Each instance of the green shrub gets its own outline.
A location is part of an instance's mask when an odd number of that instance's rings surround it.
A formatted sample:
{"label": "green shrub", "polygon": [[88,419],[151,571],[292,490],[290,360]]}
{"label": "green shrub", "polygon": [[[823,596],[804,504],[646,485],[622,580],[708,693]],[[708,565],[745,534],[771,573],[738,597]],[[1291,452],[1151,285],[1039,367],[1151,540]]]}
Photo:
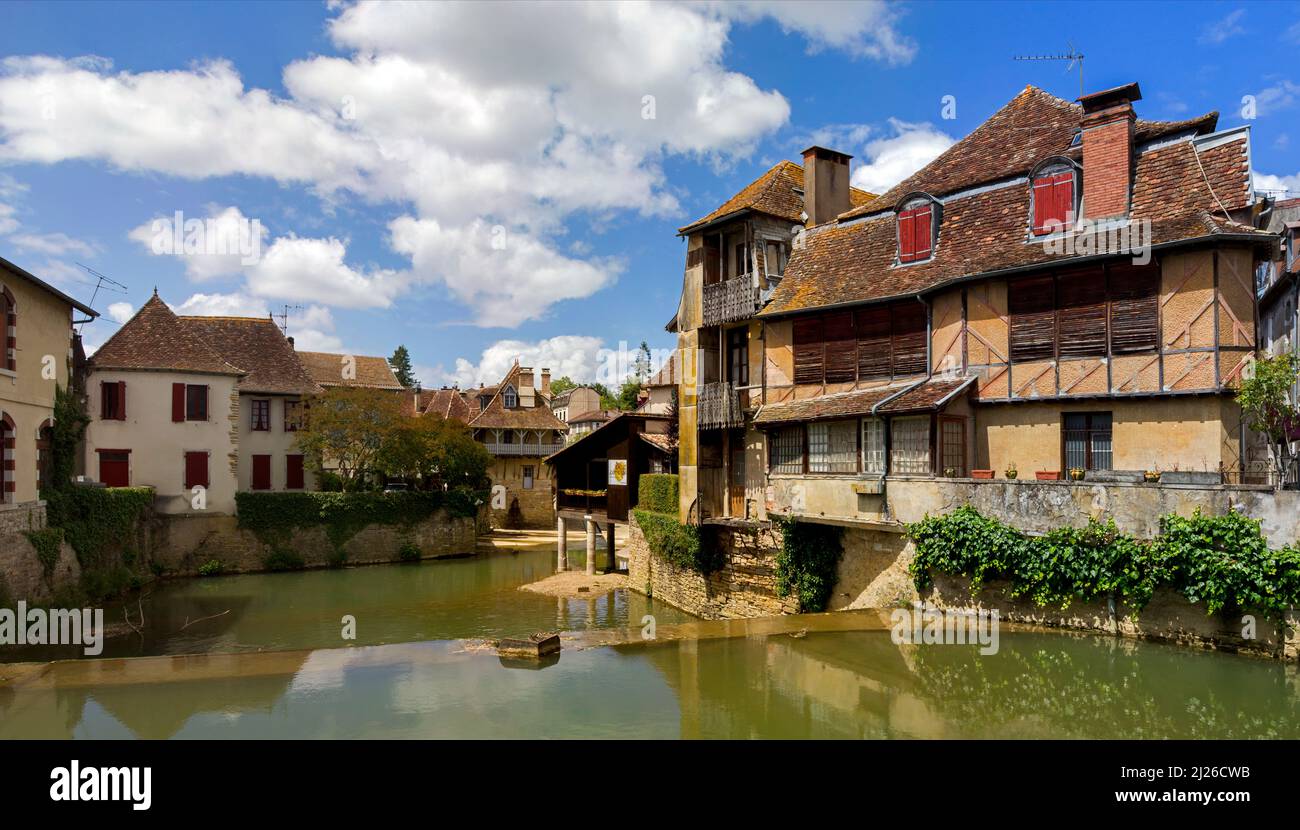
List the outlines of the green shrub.
{"label": "green shrub", "polygon": [[777,555],[776,577],[778,596],[785,597],[794,594],[799,599],[799,612],[816,612],[825,610],[835,584],[837,567],[843,553],[842,528],[791,519],[778,519],[777,523],[782,532],[782,546]]}
{"label": "green shrub", "polygon": [[223,563],[215,558],[200,565],[197,571],[199,576],[204,577],[220,575],[224,569]]}
{"label": "green shrub", "polygon": [[270,554],[265,558],[263,563],[266,570],[273,571],[282,571],[301,570],[306,566],[302,557],[292,550],[281,546],[275,546]]}
{"label": "green shrub", "polygon": [[719,569],[723,565],[721,551],[712,539],[703,537],[699,528],[679,523],[675,514],[660,513],[637,508],[633,513],[652,553],[676,567],[693,570],[706,575]]}
{"label": "green shrub", "polygon": [[41,530],[31,531],[24,533],[35,550],[38,558],[42,565],[46,580],[50,579],[59,558],[64,537],[63,529],[56,527],[47,527]]}
{"label": "green shrub", "polygon": [[399,549],[399,559],[404,562],[419,561],[423,557],[420,548],[413,542],[406,540]]}
{"label": "green shrub", "polygon": [[644,474],[639,477],[638,490],[638,507],[643,510],[674,515],[679,514],[679,479],[677,474]]}
{"label": "green shrub", "polygon": [[69,484],[41,492],[47,503],[47,518],[49,529],[59,531],[75,552],[82,571],[81,585],[76,590],[83,601],[98,601],[143,583],[144,577],[131,571],[138,558],[132,548],[124,547],[139,531],[147,509],[153,504],[154,492],[152,488],[96,488]]}

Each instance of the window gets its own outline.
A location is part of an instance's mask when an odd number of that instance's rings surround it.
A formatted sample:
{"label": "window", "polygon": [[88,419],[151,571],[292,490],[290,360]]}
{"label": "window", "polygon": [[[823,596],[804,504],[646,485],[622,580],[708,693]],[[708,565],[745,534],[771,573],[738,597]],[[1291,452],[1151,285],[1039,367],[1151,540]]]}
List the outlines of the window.
{"label": "window", "polygon": [[856,379],[856,348],[853,313],[848,311],[823,315],[823,319],[825,382],[829,384],[840,383],[853,383]]}
{"label": "window", "polygon": [[800,425],[781,429],[770,433],[769,439],[770,457],[769,461],[770,471],[774,474],[801,474],[804,470],[803,456],[804,430]]}
{"label": "window", "polygon": [[1110,341],[1112,354],[1156,351],[1159,344],[1159,300],[1160,270],[1157,264],[1142,266],[1125,263],[1106,267],[1110,302]]}
{"label": "window", "polygon": [[512,409],[517,407],[518,403],[518,399],[515,390],[511,387],[507,387],[502,394],[503,404],[507,409]]}
{"label": "window", "polygon": [[271,455],[252,455],[252,481],[251,485],[253,490],[271,490]]}
{"label": "window", "polygon": [[930,454],[931,440],[930,417],[925,416],[896,418],[891,421],[891,431],[892,441],[890,461],[891,472],[895,474],[912,475],[929,475],[933,473]]}
{"label": "window", "polygon": [[303,401],[295,401],[285,400],[284,405],[285,414],[284,423],[284,432],[294,432],[307,428],[307,404]]}
{"label": "window", "polygon": [[515,437],[516,439],[515,431],[511,430],[504,430],[501,434],[501,442],[505,444],[511,444],[515,443]]}
{"label": "window", "polygon": [[1013,281],[1008,285],[1008,307],[1011,319],[1011,358],[1013,362],[1094,357],[1156,351],[1159,341],[1159,298],[1160,270],[1158,265],[1136,265],[1125,262],[1100,267],[1076,269]]}
{"label": "window", "polygon": [[1057,325],[1058,353],[1061,358],[1101,357],[1107,355],[1107,296],[1105,275],[1100,269],[1093,269],[1062,273],[1057,280]]}
{"label": "window", "polygon": [[101,382],[100,386],[101,394],[101,420],[125,420],[126,402],[125,382]]}
{"label": "window", "polygon": [[1066,469],[1080,468],[1087,470],[1111,470],[1113,457],[1112,444],[1112,414],[1108,411],[1087,413],[1065,413],[1063,417],[1063,444]]}
{"label": "window", "polygon": [[862,472],[877,475],[886,475],[885,437],[884,420],[876,418],[862,420],[862,437],[863,459]]}
{"label": "window", "polygon": [[1056,340],[1054,279],[1051,275],[1015,281],[1008,285],[1008,309],[1011,317],[1010,334],[1010,356],[1013,361],[1028,361],[1050,359],[1054,357]]}
{"label": "window", "polygon": [[128,487],[130,482],[129,470],[130,450],[97,450],[99,461],[99,469],[100,482],[109,487]]}
{"label": "window", "polygon": [[195,487],[209,487],[209,454],[205,451],[197,452],[185,452],[184,457],[184,469],[185,489],[190,490]]}
{"label": "window", "polygon": [[1066,163],[1056,163],[1043,168],[1033,178],[1031,195],[1032,209],[1032,231],[1034,235],[1044,235],[1059,232],[1071,224],[1075,211],[1075,172],[1072,166]]}
{"label": "window", "polygon": [[897,226],[899,262],[904,263],[918,262],[928,260],[932,254],[936,213],[936,203],[926,198],[909,201],[898,215]]}
{"label": "window", "polygon": [[302,454],[291,454],[286,456],[286,489],[295,490],[300,490],[305,489],[304,458]]}
{"label": "window", "polygon": [[824,377],[824,349],[822,333],[822,320],[820,316],[798,318],[793,322],[794,384],[822,384]]}
{"label": "window", "polygon": [[808,441],[808,471],[814,473],[857,473],[857,425],[854,421],[814,423],[807,425]]}
{"label": "window", "polygon": [[172,388],[172,422],[191,421],[206,421],[208,412],[208,387],[204,385],[189,385],[182,383],[173,383]]}
{"label": "window", "polygon": [[766,241],[764,248],[764,267],[767,277],[779,279],[783,276],[788,257],[787,247],[784,242],[774,241]]}
{"label": "window", "polygon": [[960,477],[966,477],[966,419],[962,417],[943,417],[940,422],[941,428],[940,436],[941,442],[941,459],[945,474],[951,469],[954,475]]}
{"label": "window", "polygon": [[251,411],[251,429],[254,431],[270,431],[270,400],[264,399],[253,399],[251,402],[252,406]]}
{"label": "window", "polygon": [[740,277],[749,274],[750,270],[750,264],[749,247],[747,243],[742,243],[733,245],[734,257],[734,265],[733,276]]}
{"label": "window", "polygon": [[533,489],[534,483],[534,466],[530,465],[524,465],[522,469],[523,489],[528,490]]}
{"label": "window", "polygon": [[729,380],[733,385],[744,386],[749,385],[748,328],[737,328],[727,331]]}
{"label": "window", "polygon": [[0,342],[4,347],[0,354],[0,367],[12,372],[17,372],[17,362],[16,337],[17,319],[15,299],[7,287],[0,286],[0,333],[3,337]]}

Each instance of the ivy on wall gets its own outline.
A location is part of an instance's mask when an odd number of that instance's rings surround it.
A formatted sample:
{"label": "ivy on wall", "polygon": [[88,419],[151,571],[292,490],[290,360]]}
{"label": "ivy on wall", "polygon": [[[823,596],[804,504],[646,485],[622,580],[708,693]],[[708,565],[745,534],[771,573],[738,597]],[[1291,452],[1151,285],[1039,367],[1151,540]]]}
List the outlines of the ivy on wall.
{"label": "ivy on wall", "polygon": [[[67,485],[42,492],[47,504],[47,530],[58,532],[73,548],[81,568],[82,576],[77,596],[61,596],[55,604],[74,604],[83,599],[92,601],[116,595],[129,588],[138,587],[148,577],[132,570],[138,563],[129,542],[136,534],[146,510],[153,504],[154,492],[152,488],[102,488]],[[57,544],[48,555],[53,557],[47,568],[52,568],[58,557]],[[40,544],[48,545],[48,539]]]}
{"label": "ivy on wall", "polygon": [[633,513],[651,551],[654,555],[676,567],[707,575],[721,568],[723,564],[723,554],[713,538],[702,533],[700,528],[680,523],[675,515],[636,508]]}
{"label": "ivy on wall", "polygon": [[1256,611],[1277,620],[1300,601],[1300,549],[1293,545],[1271,551],[1258,522],[1235,511],[1213,517],[1197,511],[1192,517],[1162,516],[1159,536],[1146,541],[1119,532],[1112,520],[1102,523],[1092,519],[1085,528],[1061,528],[1035,538],[967,506],[942,516],[929,516],[907,528],[917,551],[908,569],[919,592],[931,586],[933,572],[969,577],[973,596],[989,579],[1008,580],[1011,597],[1031,599],[1038,606],[1057,605],[1064,609],[1074,600],[1116,599],[1137,611],[1146,606],[1157,588],[1171,588],[1193,603],[1204,603],[1208,614]]}
{"label": "ivy on wall", "polygon": [[777,518],[775,522],[782,532],[782,545],[776,556],[777,593],[781,598],[793,594],[798,598],[800,613],[825,611],[835,583],[837,567],[843,553],[842,527],[799,521],[792,518]]}

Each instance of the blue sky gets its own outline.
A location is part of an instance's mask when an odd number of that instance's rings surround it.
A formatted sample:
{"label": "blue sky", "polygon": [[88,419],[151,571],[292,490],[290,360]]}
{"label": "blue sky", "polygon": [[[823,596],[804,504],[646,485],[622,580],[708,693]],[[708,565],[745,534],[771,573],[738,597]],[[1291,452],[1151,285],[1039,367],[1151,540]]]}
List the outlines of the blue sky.
{"label": "blue sky", "polygon": [[[771,165],[815,141],[854,154],[855,183],[881,190],[919,167],[1031,83],[1069,100],[1078,96],[1078,75],[1059,63],[1014,62],[1013,55],[1063,52],[1071,42],[1082,54],[1088,92],[1138,80],[1142,118],[1179,119],[1218,109],[1221,129],[1250,122],[1258,186],[1300,191],[1300,68],[1300,3],[770,3],[547,6],[228,3],[211,4],[6,4],[0,48],[0,254],[88,301],[94,284],[79,262],[129,286],[94,301],[105,317],[84,332],[92,349],[157,288],[169,305],[194,313],[260,314],[290,306],[289,329],[303,348],[386,355],[405,343],[425,384],[493,382],[513,358],[583,378],[608,380],[605,349],[647,341],[658,350],[675,345],[663,327],[675,310],[684,262],[675,228],[707,212]],[[224,234],[259,222],[257,258],[155,254],[156,220],[179,213]],[[942,117],[943,96],[955,97],[956,118]]]}

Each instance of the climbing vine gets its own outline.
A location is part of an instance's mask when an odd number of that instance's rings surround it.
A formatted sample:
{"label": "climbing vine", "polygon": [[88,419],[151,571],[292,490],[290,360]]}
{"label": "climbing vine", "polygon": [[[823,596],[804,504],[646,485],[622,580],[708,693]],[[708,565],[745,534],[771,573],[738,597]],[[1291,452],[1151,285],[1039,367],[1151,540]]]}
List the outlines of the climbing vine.
{"label": "climbing vine", "polygon": [[782,532],[782,545],[776,556],[777,594],[782,597],[794,594],[798,599],[800,612],[816,612],[825,610],[830,599],[836,577],[837,568],[843,552],[842,539],[842,528],[791,519],[777,518],[776,523]]}
{"label": "climbing vine", "polygon": [[45,579],[49,580],[52,576],[59,557],[64,537],[62,529],[55,527],[48,527],[40,530],[28,531],[24,533],[35,550],[44,570]]}
{"label": "climbing vine", "polygon": [[702,534],[700,528],[680,523],[675,515],[634,508],[633,513],[652,553],[672,565],[706,575],[720,569],[723,564],[723,556],[720,548],[712,537]]}

